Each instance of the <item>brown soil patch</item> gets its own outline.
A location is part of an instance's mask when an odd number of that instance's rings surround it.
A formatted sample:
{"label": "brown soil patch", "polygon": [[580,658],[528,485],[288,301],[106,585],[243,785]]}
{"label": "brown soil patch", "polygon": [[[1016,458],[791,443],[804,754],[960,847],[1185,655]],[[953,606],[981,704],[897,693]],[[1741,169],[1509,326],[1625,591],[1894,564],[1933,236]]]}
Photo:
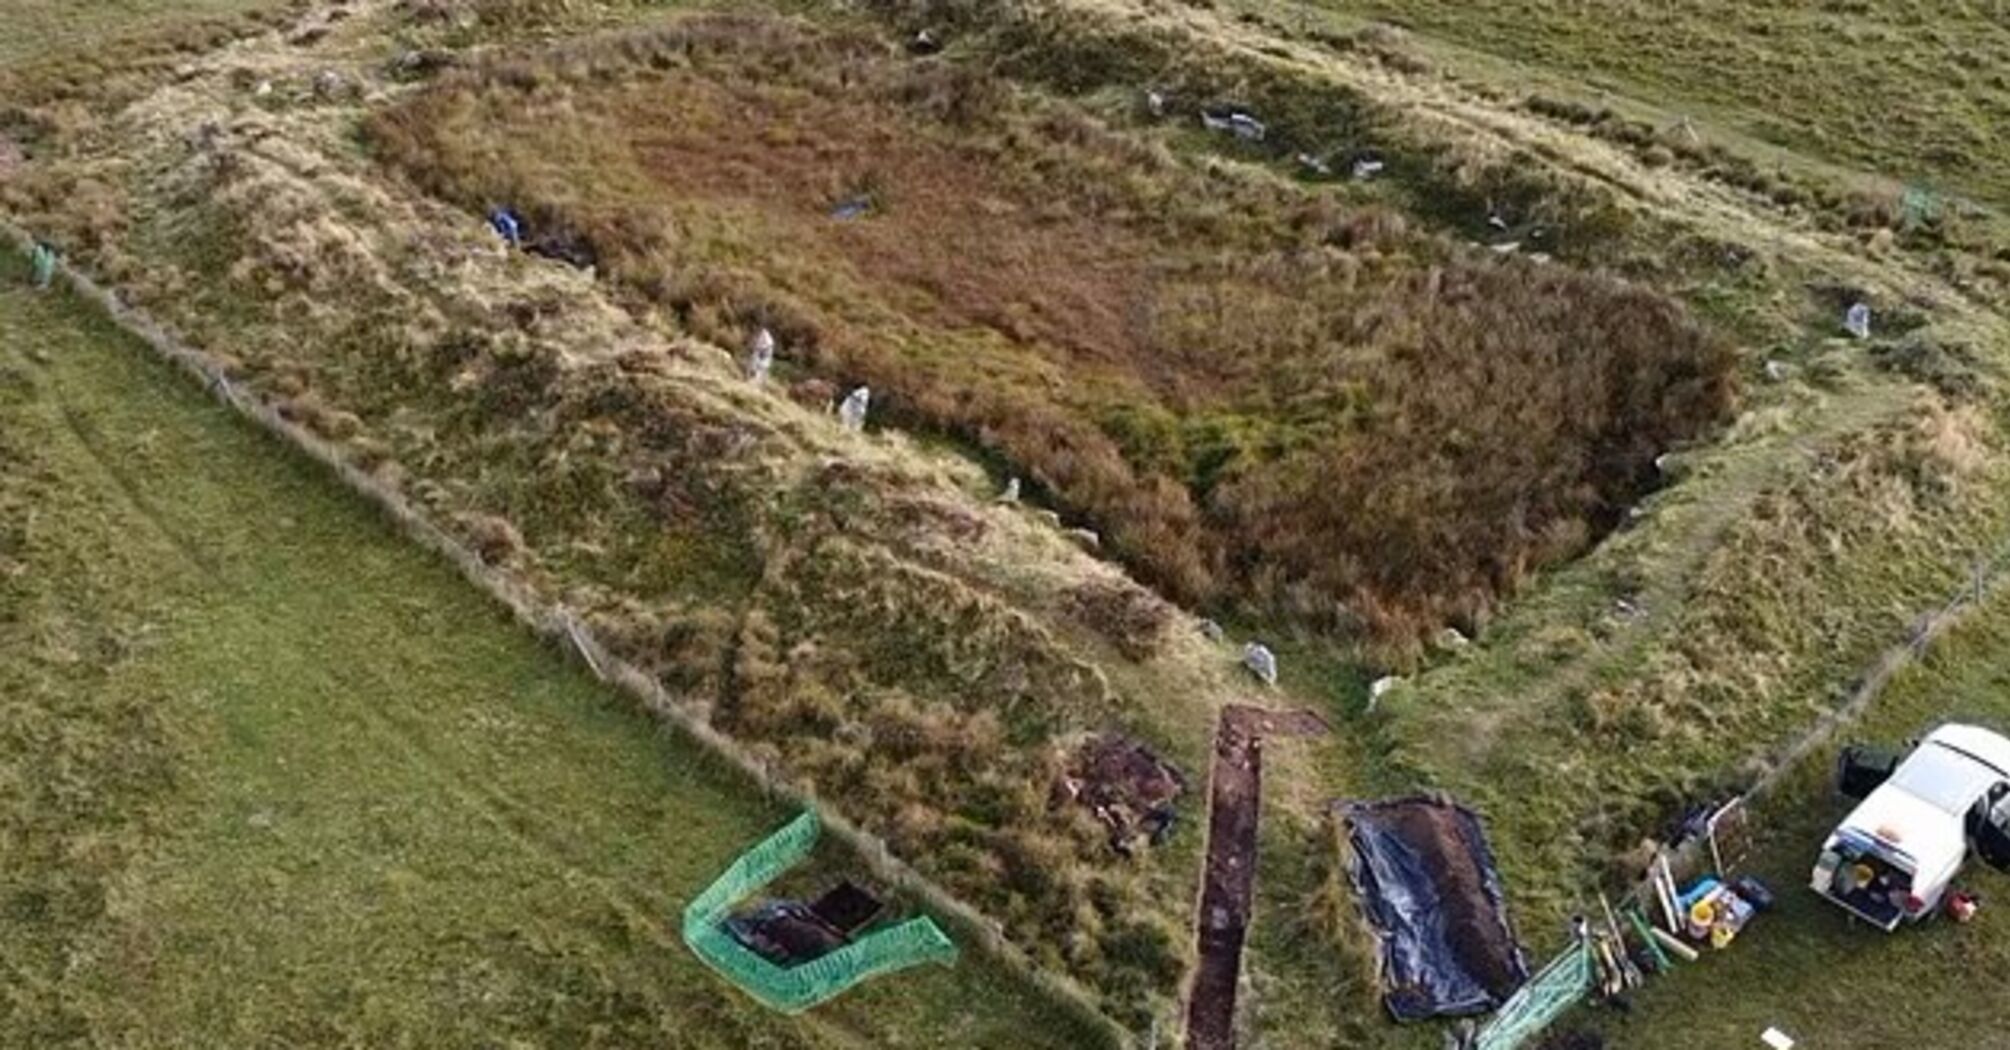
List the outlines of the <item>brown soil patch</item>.
{"label": "brown soil patch", "polygon": [[1185,789],[1185,777],[1140,741],[1112,732],[1091,738],[1074,754],[1055,787],[1056,801],[1063,804],[1071,802],[1089,810],[1110,832],[1110,843],[1120,852],[1130,852],[1140,836],[1153,838],[1171,830],[1174,813],[1173,805]]}
{"label": "brown soil patch", "polygon": [[1261,785],[1261,751],[1265,736],[1316,736],[1328,731],[1324,721],[1309,711],[1278,712],[1235,704],[1223,710],[1218,727],[1212,768],[1208,848],[1199,909],[1196,918],[1196,940],[1199,962],[1189,993],[1187,1019],[1188,1050],[1227,1050],[1234,1046],[1234,1024],[1241,955],[1250,919],[1255,885]]}
{"label": "brown soil patch", "polygon": [[1177,798],[1184,790],[1184,778],[1144,744],[1119,734],[1107,734],[1094,738],[1080,750],[1070,768],[1070,775],[1080,782],[1078,798],[1091,805],[1118,803],[1145,806],[1157,805]]}

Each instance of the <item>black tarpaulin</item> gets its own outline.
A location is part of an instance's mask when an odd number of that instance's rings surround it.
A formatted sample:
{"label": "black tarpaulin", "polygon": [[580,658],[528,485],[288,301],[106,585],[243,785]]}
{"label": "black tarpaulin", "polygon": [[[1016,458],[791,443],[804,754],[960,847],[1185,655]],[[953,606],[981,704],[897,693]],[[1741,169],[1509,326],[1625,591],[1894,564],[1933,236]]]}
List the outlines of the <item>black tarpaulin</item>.
{"label": "black tarpaulin", "polygon": [[1350,875],[1365,915],[1379,942],[1381,976],[1386,1006],[1398,1021],[1479,1014],[1495,1008],[1528,979],[1526,960],[1507,919],[1499,874],[1477,815],[1463,807],[1422,797],[1342,805],[1354,856]]}

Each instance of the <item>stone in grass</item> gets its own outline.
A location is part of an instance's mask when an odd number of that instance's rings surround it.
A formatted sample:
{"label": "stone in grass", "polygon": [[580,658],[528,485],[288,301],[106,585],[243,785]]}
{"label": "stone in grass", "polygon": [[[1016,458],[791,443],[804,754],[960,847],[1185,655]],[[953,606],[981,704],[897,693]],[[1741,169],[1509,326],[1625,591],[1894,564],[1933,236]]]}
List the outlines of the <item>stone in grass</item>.
{"label": "stone in grass", "polygon": [[870,403],[870,392],[868,387],[861,386],[851,392],[839,407],[838,414],[841,427],[847,431],[856,433],[864,431]]}
{"label": "stone in grass", "polygon": [[1085,551],[1094,552],[1100,549],[1101,543],[1099,534],[1092,530],[1081,528],[1070,528],[1063,531],[1063,535]]}
{"label": "stone in grass", "polygon": [[313,87],[317,96],[326,99],[335,99],[351,93],[349,81],[339,71],[328,69],[321,72],[314,78]]}
{"label": "stone in grass", "polygon": [[1865,340],[1870,338],[1872,317],[1870,307],[1862,302],[1856,302],[1849,307],[1845,314],[1844,323],[1845,331],[1855,339]]}
{"label": "stone in grass", "polygon": [[1278,668],[1276,655],[1267,647],[1260,643],[1252,642],[1245,646],[1242,658],[1243,665],[1268,686],[1276,686],[1278,678]]}
{"label": "stone in grass", "polygon": [[1437,636],[1436,641],[1439,647],[1450,650],[1462,649],[1470,643],[1468,637],[1456,628],[1448,626],[1441,630]]}
{"label": "stone in grass", "polygon": [[750,340],[747,367],[748,378],[757,385],[766,383],[770,375],[776,352],[776,343],[773,334],[765,327],[759,327]]}
{"label": "stone in grass", "polygon": [[1230,134],[1245,141],[1256,142],[1264,141],[1267,136],[1267,127],[1251,115],[1238,110],[1211,109],[1201,112],[1202,125],[1210,130]]}

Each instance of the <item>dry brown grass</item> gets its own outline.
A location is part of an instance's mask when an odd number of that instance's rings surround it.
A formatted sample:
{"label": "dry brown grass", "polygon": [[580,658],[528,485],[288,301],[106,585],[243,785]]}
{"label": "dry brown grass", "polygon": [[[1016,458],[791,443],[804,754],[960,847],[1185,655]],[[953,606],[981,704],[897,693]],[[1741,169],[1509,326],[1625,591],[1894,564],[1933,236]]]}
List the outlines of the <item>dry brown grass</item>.
{"label": "dry brown grass", "polygon": [[135,0],[120,3],[78,4],[60,0],[14,0],[4,12],[7,33],[0,40],[0,132],[15,122],[33,124],[28,115],[33,108],[129,98],[168,66],[221,46],[232,40],[283,25],[307,7],[305,0],[193,0],[183,3]]}
{"label": "dry brown grass", "polygon": [[[1157,146],[1033,99],[976,67],[901,58],[875,37],[816,31],[773,19],[712,17],[497,63],[450,77],[372,123],[381,155],[431,190],[471,208],[510,201],[540,226],[589,243],[605,271],[697,333],[732,346],[756,322],[776,328],[798,368],[842,383],[869,382],[891,420],[957,435],[1008,461],[1043,494],[1105,533],[1112,550],[1174,598],[1350,628],[1402,645],[1449,621],[1470,625],[1538,568],[1583,551],[1652,483],[1651,459],[1722,420],[1731,400],[1728,353],[1667,299],[1607,278],[1469,251],[1409,230],[1399,218],[1262,176],[1186,163]],[[839,222],[830,207],[854,196],[872,202],[869,216]]]}
{"label": "dry brown grass", "polygon": [[1400,761],[1424,763],[1427,777],[1492,815],[1494,841],[1520,907],[1549,921],[1560,921],[1573,904],[1567,893],[1607,877],[1607,864],[1697,800],[1745,790],[1759,761],[1829,712],[1849,689],[1849,681],[1964,577],[1967,561],[1999,534],[2005,511],[1996,427],[1983,412],[1921,393],[1911,417],[1857,429],[1820,447],[1808,471],[1756,497],[1684,581],[1687,594],[1660,638],[1615,657],[1553,698],[1510,688],[1470,667],[1451,669],[1394,702]]}
{"label": "dry brown grass", "polygon": [[[106,164],[35,162],[3,191],[82,264],[118,276],[128,292],[231,360],[231,380],[333,443],[515,582],[577,613],[618,656],[646,669],[690,710],[765,758],[776,781],[808,788],[988,916],[1046,966],[1089,983],[1111,1014],[1135,1025],[1172,995],[1184,952],[1177,858],[1113,859],[1103,832],[1045,803],[1058,741],[1117,725],[1167,744],[1090,661],[1105,654],[1053,630],[1068,600],[1064,584],[1030,596],[970,551],[1006,530],[1038,539],[1042,572],[1066,578],[1073,553],[1050,533],[965,495],[968,474],[946,482],[904,443],[850,439],[742,380],[716,350],[611,307],[604,286],[558,268],[501,258],[466,217],[365,176],[382,174],[345,150],[354,99],[322,100],[300,89],[324,60],[307,57],[291,68],[260,70],[281,83],[264,103],[231,67],[199,75],[124,115],[116,131],[69,140],[80,152],[138,138],[145,145]],[[1167,688],[1159,710],[1206,703],[1202,689]]]}

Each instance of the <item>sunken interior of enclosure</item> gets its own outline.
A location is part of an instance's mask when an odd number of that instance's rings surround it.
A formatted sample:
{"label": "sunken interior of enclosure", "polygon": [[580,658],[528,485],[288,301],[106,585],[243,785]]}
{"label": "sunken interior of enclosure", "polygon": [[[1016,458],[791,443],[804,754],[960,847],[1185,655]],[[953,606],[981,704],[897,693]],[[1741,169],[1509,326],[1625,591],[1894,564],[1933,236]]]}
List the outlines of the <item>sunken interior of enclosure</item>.
{"label": "sunken interior of enclosure", "polygon": [[1479,619],[1537,569],[1584,552],[1652,486],[1654,457],[1720,423],[1732,405],[1731,353],[1671,300],[1618,279],[1453,244],[1385,210],[1346,205],[1344,187],[1303,183],[1184,148],[1205,133],[1183,124],[1119,128],[951,59],[908,57],[877,41],[767,19],[713,17],[511,58],[451,74],[374,119],[370,137],[385,159],[430,190],[471,210],[510,205],[573,262],[589,259],[634,302],[663,308],[698,335],[738,348],[754,325],[770,326],[782,340],[780,373],[819,396],[850,383],[872,387],[878,421],[952,436],[1026,479],[1032,492],[1101,534],[1106,548],[1171,597],[1199,606],[1354,630],[1396,644]]}

